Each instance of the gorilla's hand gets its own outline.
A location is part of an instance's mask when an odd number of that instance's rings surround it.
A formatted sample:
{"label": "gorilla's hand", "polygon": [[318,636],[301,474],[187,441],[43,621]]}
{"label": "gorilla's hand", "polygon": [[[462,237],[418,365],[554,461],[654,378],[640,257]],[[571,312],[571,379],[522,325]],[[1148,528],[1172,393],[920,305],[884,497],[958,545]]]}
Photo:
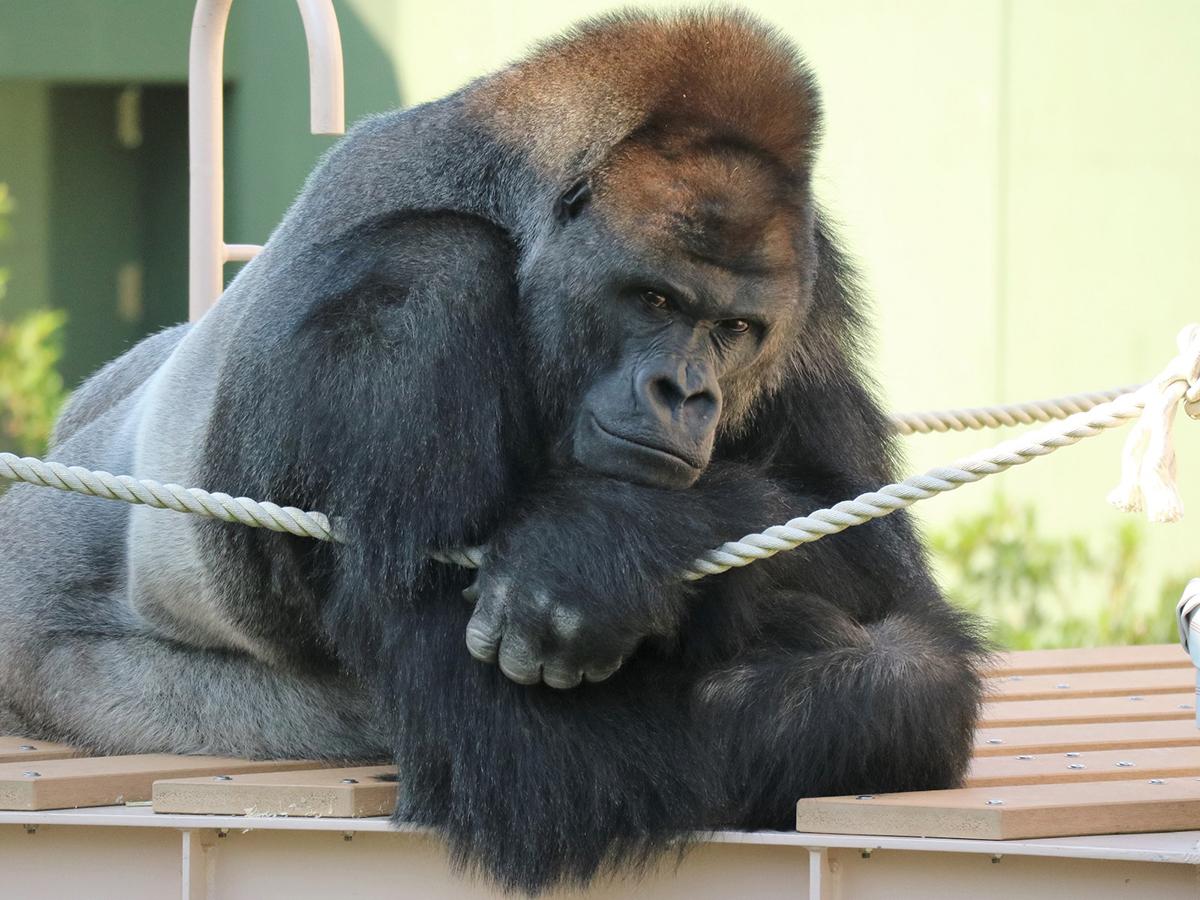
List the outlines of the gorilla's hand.
{"label": "gorilla's hand", "polygon": [[512,521],[489,539],[489,550],[476,582],[466,593],[477,605],[466,632],[467,647],[478,660],[498,664],[510,679],[527,685],[542,681],[556,689],[609,678],[645,637],[675,635],[680,625],[690,587],[679,577],[685,563],[717,540],[701,490],[674,491],[644,487],[595,476],[560,473],[550,477],[531,494]]}
{"label": "gorilla's hand", "polygon": [[535,684],[543,680],[550,688],[571,689],[584,681],[601,682],[615,672],[643,636],[607,616],[597,615],[598,603],[580,603],[575,586],[547,583],[539,579],[519,576],[514,565],[496,561],[484,565],[475,583],[463,593],[477,605],[466,631],[466,645],[473,656],[483,662],[496,663],[508,678],[520,684]]}
{"label": "gorilla's hand", "polygon": [[659,489],[575,472],[553,474],[530,495],[514,520],[490,538],[488,553],[477,580],[465,594],[477,604],[466,633],[467,648],[479,660],[498,664],[509,678],[523,684],[545,683],[559,689],[610,677],[645,637],[673,637],[681,626],[693,587],[680,576],[686,565],[701,552],[766,521],[778,521],[787,508],[806,508],[747,466],[714,466],[696,486],[686,490]]}

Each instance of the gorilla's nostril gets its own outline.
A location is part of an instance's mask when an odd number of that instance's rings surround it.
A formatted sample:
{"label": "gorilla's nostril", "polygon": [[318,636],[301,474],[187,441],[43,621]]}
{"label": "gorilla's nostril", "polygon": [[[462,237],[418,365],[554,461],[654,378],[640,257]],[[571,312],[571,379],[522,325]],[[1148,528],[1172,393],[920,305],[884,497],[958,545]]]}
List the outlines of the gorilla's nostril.
{"label": "gorilla's nostril", "polygon": [[686,403],[688,399],[683,390],[674,380],[666,377],[660,377],[652,380],[650,387],[651,394],[654,401],[673,413]]}
{"label": "gorilla's nostril", "polygon": [[703,390],[688,396],[683,404],[685,413],[691,418],[698,419],[702,422],[708,422],[719,410],[719,404],[715,395],[711,391]]}

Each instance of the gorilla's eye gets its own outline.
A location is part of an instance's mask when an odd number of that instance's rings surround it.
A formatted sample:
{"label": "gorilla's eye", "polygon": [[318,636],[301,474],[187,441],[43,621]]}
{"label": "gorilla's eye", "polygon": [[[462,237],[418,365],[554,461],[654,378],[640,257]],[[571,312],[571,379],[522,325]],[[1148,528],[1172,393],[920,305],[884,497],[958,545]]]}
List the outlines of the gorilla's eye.
{"label": "gorilla's eye", "polygon": [[651,290],[644,290],[641,294],[641,299],[648,305],[656,309],[667,309],[670,304],[668,299],[661,293]]}
{"label": "gorilla's eye", "polygon": [[723,330],[737,334],[743,334],[747,332],[751,329],[751,325],[747,320],[741,319],[732,319],[730,320],[724,320],[719,323]]}
{"label": "gorilla's eye", "polygon": [[591,198],[591,187],[586,179],[581,179],[571,186],[559,199],[556,212],[559,222],[564,224],[578,216]]}

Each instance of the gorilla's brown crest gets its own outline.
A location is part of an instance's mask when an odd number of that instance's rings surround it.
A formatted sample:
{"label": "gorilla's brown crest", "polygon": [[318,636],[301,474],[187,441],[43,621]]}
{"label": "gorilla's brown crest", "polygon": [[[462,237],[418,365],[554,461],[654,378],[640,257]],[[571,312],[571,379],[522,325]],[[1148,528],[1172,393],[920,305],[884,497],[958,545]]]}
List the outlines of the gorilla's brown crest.
{"label": "gorilla's brown crest", "polygon": [[770,159],[747,148],[715,142],[685,131],[631,138],[620,144],[592,175],[598,207],[619,233],[638,242],[644,251],[658,251],[670,257],[680,253],[736,272],[763,274],[793,268],[798,260],[795,243],[796,212],[792,180]]}
{"label": "gorilla's brown crest", "polygon": [[471,92],[472,110],[506,143],[524,148],[546,176],[558,184],[593,170],[619,143],[645,128],[675,120],[701,126],[712,136],[732,136],[770,156],[795,177],[806,173],[819,128],[819,102],[812,78],[791,43],[752,16],[736,11],[683,13],[660,17],[613,15],[593,20],[544,45],[526,60],[480,82]]}

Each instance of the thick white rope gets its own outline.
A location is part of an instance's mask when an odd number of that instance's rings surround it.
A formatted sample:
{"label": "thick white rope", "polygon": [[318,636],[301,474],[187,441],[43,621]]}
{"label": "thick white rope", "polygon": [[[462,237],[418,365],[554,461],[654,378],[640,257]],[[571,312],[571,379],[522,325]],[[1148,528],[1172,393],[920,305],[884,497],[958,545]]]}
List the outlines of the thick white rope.
{"label": "thick white rope", "polygon": [[328,541],[337,539],[330,521],[324,514],[238,497],[144,479],[98,471],[0,452],[0,478],[89,496],[187,513],[260,528]]}
{"label": "thick white rope", "polygon": [[[1156,379],[1143,387],[1096,404],[1108,391],[1011,406],[912,414],[897,418],[909,432],[924,430],[950,430],[1018,424],[1025,418],[1057,417],[1078,406],[1085,411],[1069,414],[1063,421],[965,458],[949,466],[937,468],[731,542],[704,554],[691,564],[683,576],[690,581],[746,565],[905,508],[917,502],[1008,469],[1128,422],[1150,407],[1156,422],[1146,423],[1135,448],[1126,452],[1142,498],[1155,493],[1167,494],[1175,490],[1169,425],[1180,402],[1191,416],[1200,418],[1200,326],[1190,325],[1179,334],[1179,353]],[[324,514],[200,490],[0,453],[0,478],[98,497],[203,516],[327,541],[338,540],[337,528]],[[474,569],[482,563],[484,548],[474,547],[433,554],[436,559]]]}
{"label": "thick white rope", "polygon": [[[90,496],[188,513],[320,540],[338,540],[328,518],[323,514],[230,495],[108,473],[0,452],[0,480],[16,481]],[[920,411],[893,415],[891,421],[900,435],[1001,427],[1066,418],[1137,389],[1133,387],[1014,404],[974,408]],[[476,569],[482,562],[483,549],[476,547],[433,554],[438,560]]]}
{"label": "thick white rope", "polygon": [[898,434],[905,435],[924,433],[975,430],[1025,425],[1064,419],[1072,415],[1088,411],[1098,405],[1139,389],[1138,384],[1103,391],[1077,394],[1020,403],[980,407],[922,411],[892,414],[889,420]]}
{"label": "thick white rope", "polygon": [[938,467],[837,504],[723,545],[706,553],[691,564],[684,578],[692,580],[740,567],[906,508],[917,502],[983,479],[1126,423],[1140,415],[1147,402],[1144,388],[1068,417],[1062,421],[964,458],[947,466]]}

